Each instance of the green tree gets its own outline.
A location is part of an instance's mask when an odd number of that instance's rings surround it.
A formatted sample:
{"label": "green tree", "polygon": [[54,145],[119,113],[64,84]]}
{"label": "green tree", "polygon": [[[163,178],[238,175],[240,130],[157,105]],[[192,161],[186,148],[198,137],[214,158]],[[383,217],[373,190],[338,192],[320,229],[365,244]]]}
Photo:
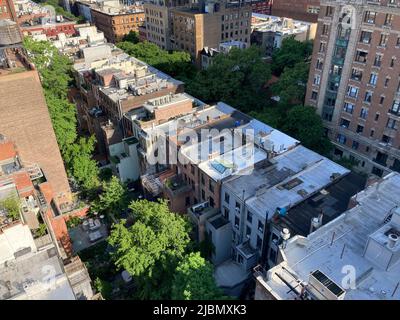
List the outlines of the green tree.
{"label": "green tree", "polygon": [[200,253],[196,253],[191,253],[185,257],[178,265],[176,269],[173,281],[171,298],[174,300],[210,300],[223,299],[223,292],[216,286],[213,274],[213,265],[200,256]]}
{"label": "green tree", "polygon": [[322,121],[319,115],[315,111],[315,107],[298,105],[292,108],[288,113],[282,128],[283,131],[301,141],[304,146],[311,149],[316,152],[322,154],[327,155],[330,151],[332,147],[330,142],[325,136]]}
{"label": "green tree", "polygon": [[47,227],[45,223],[40,223],[39,226],[40,227],[35,230],[35,235],[39,237],[41,237],[45,235],[46,235],[47,231]]}
{"label": "green tree", "polygon": [[140,42],[140,40],[137,32],[136,32],[132,30],[130,32],[123,37],[122,41],[125,42],[125,41],[130,42],[134,44],[136,44]]}
{"label": "green tree", "polygon": [[267,92],[265,88],[267,82],[270,78],[270,66],[263,61],[261,51],[258,47],[253,46],[242,50],[234,48],[227,54],[220,54],[215,57],[212,65],[206,70],[199,72],[193,80],[187,84],[187,91],[191,94],[208,103],[223,101],[245,112],[252,110],[258,110],[264,106],[267,101]]}
{"label": "green tree", "polygon": [[110,181],[113,176],[113,174],[112,169],[108,168],[104,168],[100,170],[99,175],[100,180],[105,181]]}
{"label": "green tree", "polygon": [[110,282],[103,280],[97,277],[94,282],[94,286],[97,292],[101,293],[102,297],[107,300],[111,298],[112,290],[112,286]]}
{"label": "green tree", "polygon": [[114,225],[108,241],[114,248],[113,258],[117,267],[128,271],[134,278],[137,285],[140,298],[163,299],[167,299],[170,297],[172,277],[174,271],[178,263],[182,258],[190,240],[188,235],[189,229],[189,223],[185,219],[178,215],[169,211],[166,201],[161,199],[159,202],[150,202],[146,200],[132,202],[130,206],[133,212],[134,224],[127,227],[125,219],[119,223]]}
{"label": "green tree", "polygon": [[95,208],[101,212],[110,213],[118,216],[123,209],[127,207],[129,203],[129,199],[127,189],[119,180],[116,176],[113,176],[109,182],[103,182],[103,192],[100,194],[98,203]]}
{"label": "green tree", "polygon": [[11,218],[13,221],[19,219],[20,217],[20,201],[17,196],[12,196],[6,198],[2,200],[0,200],[0,208],[6,211],[7,215],[7,217]]}
{"label": "green tree", "polygon": [[170,52],[161,49],[156,45],[146,41],[137,43],[133,43],[129,41],[125,41],[117,44],[117,46],[128,54],[151,65],[173,77],[181,79],[186,79],[192,77],[195,72],[195,69],[191,62],[191,56],[186,52],[176,51]]}
{"label": "green tree", "polygon": [[28,36],[24,40],[24,45],[32,61],[35,65],[40,75],[50,116],[59,147],[68,172],[78,183],[84,192],[89,193],[99,186],[97,163],[92,158],[92,154],[94,150],[95,139],[91,136],[89,139],[83,138],[78,138],[77,130],[76,107],[68,101],[67,94],[73,79],[71,73],[72,64],[69,58],[61,53],[48,41],[35,41]]}
{"label": "green tree", "polygon": [[280,76],[278,82],[272,85],[272,93],[280,97],[280,105],[286,106],[296,104],[303,104],[305,96],[308,77],[309,68],[309,64],[304,62],[300,62],[291,67],[286,67]]}
{"label": "green tree", "polygon": [[292,37],[285,38],[282,42],[281,47],[275,50],[272,56],[272,72],[278,76],[282,73],[285,68],[290,68],[294,67],[297,63],[301,62],[305,62],[311,56],[312,52],[312,41],[307,41],[301,42],[296,40],[293,35]]}

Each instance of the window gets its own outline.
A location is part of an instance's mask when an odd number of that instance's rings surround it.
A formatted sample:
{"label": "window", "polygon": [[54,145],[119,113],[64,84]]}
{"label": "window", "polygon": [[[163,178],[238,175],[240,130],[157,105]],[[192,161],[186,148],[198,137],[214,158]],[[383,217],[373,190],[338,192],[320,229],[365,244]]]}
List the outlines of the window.
{"label": "window", "polygon": [[359,90],[359,88],[351,86],[348,86],[347,91],[347,95],[354,98],[357,98]]}
{"label": "window", "polygon": [[190,205],[190,197],[186,197],[185,200],[185,205],[188,206]]}
{"label": "window", "polygon": [[376,112],[374,120],[376,123],[379,119],[380,115],[381,114],[377,113]]}
{"label": "window", "polygon": [[379,46],[384,47],[388,46],[387,45],[388,39],[389,39],[389,35],[385,34],[381,34],[379,45]]}
{"label": "window", "polygon": [[368,52],[357,50],[355,61],[362,63],[366,63],[367,59]]}
{"label": "window", "polygon": [[383,96],[380,97],[380,102],[378,102],[382,105],[385,99],[385,97]]}
{"label": "window", "polygon": [[316,91],[312,91],[311,95],[311,99],[313,100],[317,100],[318,92]]}
{"label": "window", "polygon": [[366,91],[364,99],[364,102],[371,103],[372,99],[372,91]]}
{"label": "window", "polygon": [[342,144],[345,144],[347,139],[345,135],[339,134],[338,134],[336,139],[337,141],[338,142]]}
{"label": "window", "polygon": [[390,108],[391,113],[397,114],[400,113],[400,100],[394,100],[392,105],[391,110]]}
{"label": "window", "polygon": [[392,57],[391,59],[390,66],[392,69],[394,66],[394,62],[395,64],[396,57]]}
{"label": "window", "polygon": [[253,215],[249,210],[247,213],[247,221],[250,223],[252,223],[252,219]]}
{"label": "window", "polygon": [[235,216],[234,225],[238,230],[239,228],[239,224],[240,222],[239,217]]}
{"label": "window", "polygon": [[367,44],[370,44],[372,36],[372,32],[366,31],[362,31],[361,33],[360,42]]}
{"label": "window", "polygon": [[362,108],[360,112],[360,118],[365,119],[367,118],[368,114],[368,109],[366,108]]}
{"label": "window", "polygon": [[321,42],[320,44],[319,51],[320,53],[324,53],[326,49],[326,43]]}
{"label": "window", "polygon": [[204,185],[205,185],[205,181],[203,173],[201,176],[201,184]]}
{"label": "window", "polygon": [[385,78],[384,87],[388,87],[389,81],[390,83],[390,78],[388,77]]}
{"label": "window", "polygon": [[258,221],[258,231],[262,233],[263,231],[264,233],[264,224],[260,221]]}
{"label": "window", "polygon": [[352,145],[352,149],[357,150],[359,146],[359,142],[357,141],[353,141]]}
{"label": "window", "polygon": [[250,238],[251,232],[251,228],[248,226],[246,226],[246,236],[249,236]]}
{"label": "window", "polygon": [[392,139],[391,137],[384,135],[383,134],[381,141],[384,143],[391,143]]}
{"label": "window", "polygon": [[225,207],[224,206],[223,214],[226,219],[229,219],[229,209],[228,209]]}
{"label": "window", "polygon": [[371,73],[369,81],[369,85],[370,84],[375,86],[377,84],[378,74],[374,73]]}
{"label": "window", "polygon": [[382,60],[382,56],[381,54],[377,54],[375,57],[374,62],[374,66],[379,67],[381,66]]}
{"label": "window", "polygon": [[203,200],[205,200],[205,192],[203,189],[201,193],[202,199]]}
{"label": "window", "polygon": [[344,104],[343,110],[348,113],[352,114],[354,109],[354,105],[350,103],[346,102]]}
{"label": "window", "polygon": [[230,199],[230,195],[229,194],[225,192],[225,197],[224,195],[225,202],[229,204]]}
{"label": "window", "polygon": [[393,21],[394,15],[392,14],[386,14],[384,25],[387,26],[391,26]]}
{"label": "window", "polygon": [[400,37],[398,37],[396,42],[396,46],[400,46]]}
{"label": "window", "polygon": [[359,69],[353,68],[352,71],[351,78],[352,80],[361,81],[363,72]]}
{"label": "window", "polygon": [[342,118],[340,122],[340,126],[345,128],[349,128],[350,122],[349,120],[345,119]]}
{"label": "window", "polygon": [[389,118],[386,126],[387,128],[397,130],[397,121],[393,119]]}
{"label": "window", "polygon": [[326,9],[325,16],[330,17],[333,15],[333,7],[329,6],[327,6]]}
{"label": "window", "polygon": [[211,197],[210,196],[209,201],[211,207],[215,207],[215,202],[213,197]]}
{"label": "window", "polygon": [[322,28],[322,35],[328,35],[329,31],[329,26],[330,25],[324,24]]}
{"label": "window", "polygon": [[235,209],[239,210],[240,212],[240,204],[237,202],[235,202]]}
{"label": "window", "polygon": [[320,85],[320,81],[321,79],[320,75],[315,75],[314,78],[313,82],[315,86],[316,85]]}
{"label": "window", "polygon": [[322,70],[323,66],[323,62],[322,59],[318,59],[316,65],[316,69],[321,70]]}
{"label": "window", "polygon": [[377,15],[376,12],[370,11],[366,11],[364,18],[364,22],[368,23],[373,24],[375,23],[376,15]]}
{"label": "window", "polygon": [[364,126],[360,125],[358,125],[356,129],[356,133],[362,133],[364,129]]}
{"label": "window", "polygon": [[209,188],[210,192],[212,192],[213,194],[214,190],[214,185],[212,181],[211,180],[210,178],[209,183]]}

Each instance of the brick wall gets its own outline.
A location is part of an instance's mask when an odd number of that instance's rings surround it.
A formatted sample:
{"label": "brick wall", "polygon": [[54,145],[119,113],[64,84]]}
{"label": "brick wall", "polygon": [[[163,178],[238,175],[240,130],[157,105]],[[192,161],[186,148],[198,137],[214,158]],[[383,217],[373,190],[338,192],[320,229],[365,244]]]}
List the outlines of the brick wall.
{"label": "brick wall", "polygon": [[41,167],[47,180],[51,184],[55,194],[61,194],[70,195],[70,190],[64,166],[53,129],[37,71],[26,71],[18,73],[6,75],[0,75],[0,112],[1,116],[0,127],[0,133],[6,136],[18,146],[18,151],[24,163],[36,163]]}

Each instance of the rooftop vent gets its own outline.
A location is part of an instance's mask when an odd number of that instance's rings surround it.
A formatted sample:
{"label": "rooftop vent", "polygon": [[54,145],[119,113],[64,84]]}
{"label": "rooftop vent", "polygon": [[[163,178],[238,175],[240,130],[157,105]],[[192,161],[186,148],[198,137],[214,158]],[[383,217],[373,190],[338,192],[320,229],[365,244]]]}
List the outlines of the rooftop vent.
{"label": "rooftop vent", "polygon": [[343,289],[332,280],[325,275],[324,273],[319,270],[316,270],[310,274],[309,281],[307,288],[309,292],[319,300],[343,300],[345,295],[345,290]]}
{"label": "rooftop vent", "polygon": [[399,240],[399,236],[398,235],[394,233],[390,233],[388,236],[388,238],[387,247],[391,249],[396,248],[394,247],[398,244]]}

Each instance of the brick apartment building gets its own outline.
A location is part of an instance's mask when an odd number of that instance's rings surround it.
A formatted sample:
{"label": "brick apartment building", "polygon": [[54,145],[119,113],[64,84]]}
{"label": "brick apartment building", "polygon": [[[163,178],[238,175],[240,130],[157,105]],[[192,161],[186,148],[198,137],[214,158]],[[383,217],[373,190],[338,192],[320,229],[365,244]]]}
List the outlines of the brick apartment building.
{"label": "brick apartment building", "polygon": [[215,3],[204,1],[192,6],[175,8],[170,10],[171,22],[171,37],[170,35],[172,49],[185,51],[190,53],[197,63],[201,63],[200,54],[203,47],[218,48],[221,42],[236,41],[240,41],[246,44],[250,45],[251,24],[251,2],[235,2],[223,1]]}
{"label": "brick apartment building", "polygon": [[[80,209],[76,208],[71,192],[64,165],[58,146],[45,100],[38,73],[26,58],[22,47],[13,49],[3,49],[1,53],[5,60],[4,64],[0,67],[0,111],[1,115],[0,128],[0,133],[9,139],[16,148],[15,152],[18,156],[19,162],[22,168],[40,168],[42,179],[35,189],[37,193],[41,194],[47,209],[45,213],[46,221],[54,233],[55,238],[59,241],[68,256],[71,252],[71,246],[65,222],[70,215],[86,215],[87,207]],[[31,185],[26,184],[25,180],[18,180],[28,187]]]}
{"label": "brick apartment building", "polygon": [[399,55],[400,39],[400,2],[390,0],[374,1],[365,1],[347,6],[351,1],[338,2],[323,0],[321,4],[319,22],[308,83],[306,103],[314,106],[322,117],[329,137],[335,146],[334,154],[339,157],[346,156],[357,163],[356,169],[380,176],[392,170],[400,171],[400,136],[398,132],[400,117]]}
{"label": "brick apartment building", "polygon": [[271,14],[275,16],[286,17],[291,18],[297,20],[311,22],[317,22],[318,16],[320,9],[320,0],[272,0],[271,10]]}
{"label": "brick apartment building", "polygon": [[253,1],[252,4],[252,12],[269,15],[271,15],[272,11],[272,6],[273,0],[263,0],[261,1]]}
{"label": "brick apartment building", "polygon": [[12,0],[0,0],[0,20],[5,19],[9,19],[15,21],[17,21],[17,16],[15,10],[14,4]]}
{"label": "brick apartment building", "polygon": [[92,6],[91,11],[93,22],[99,30],[103,32],[107,40],[113,43],[120,41],[124,35],[128,34],[130,31],[139,32],[139,26],[143,26],[145,19],[145,15],[142,7],[122,6],[121,8],[107,7],[96,7]]}

